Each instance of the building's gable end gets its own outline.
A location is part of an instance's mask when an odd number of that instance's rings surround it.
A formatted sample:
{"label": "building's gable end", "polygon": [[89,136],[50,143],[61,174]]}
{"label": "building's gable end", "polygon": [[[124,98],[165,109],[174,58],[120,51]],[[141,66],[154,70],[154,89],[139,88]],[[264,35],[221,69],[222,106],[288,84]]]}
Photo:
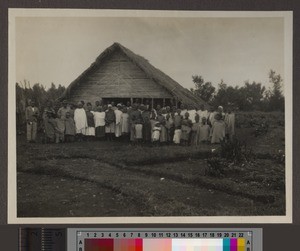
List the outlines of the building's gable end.
{"label": "building's gable end", "polygon": [[74,101],[82,100],[89,101],[93,101],[102,98],[111,98],[115,97],[120,98],[173,98],[169,91],[147,76],[143,70],[138,66],[120,50],[115,50],[98,64],[99,65],[93,67],[73,88],[70,95]]}

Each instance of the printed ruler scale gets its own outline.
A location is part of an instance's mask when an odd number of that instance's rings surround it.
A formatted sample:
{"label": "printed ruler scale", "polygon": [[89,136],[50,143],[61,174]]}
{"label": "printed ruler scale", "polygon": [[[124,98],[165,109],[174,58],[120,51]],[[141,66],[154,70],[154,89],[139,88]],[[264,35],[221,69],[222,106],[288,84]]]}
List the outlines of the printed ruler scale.
{"label": "printed ruler scale", "polygon": [[90,229],[78,229],[71,234],[76,236],[76,240],[72,240],[76,242],[76,251],[154,251],[237,251],[258,251],[263,249],[259,246],[261,243],[261,231],[257,229],[196,229],[176,230],[172,229],[158,230],[140,230],[129,229],[127,230],[115,230],[117,231],[102,229],[104,230]]}
{"label": "printed ruler scale", "polygon": [[193,228],[177,229],[173,228],[155,229],[124,228],[119,229],[115,228],[69,228],[65,229],[21,228],[19,231],[19,251],[49,251],[53,250],[58,251],[247,251],[262,251],[262,229],[258,228],[241,228],[237,229],[221,228]]}

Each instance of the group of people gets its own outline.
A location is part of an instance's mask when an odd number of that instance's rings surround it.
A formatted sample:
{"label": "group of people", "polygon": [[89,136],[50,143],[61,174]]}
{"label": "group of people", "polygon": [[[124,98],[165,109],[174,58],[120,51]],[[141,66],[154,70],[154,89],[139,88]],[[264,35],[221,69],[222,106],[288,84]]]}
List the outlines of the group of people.
{"label": "group of people", "polygon": [[[147,143],[156,145],[165,144],[197,145],[209,143],[219,143],[225,138],[232,139],[235,132],[235,115],[229,108],[225,114],[223,107],[219,106],[216,110],[206,110],[202,104],[199,109],[181,104],[179,108],[167,106],[163,107],[159,105],[152,107],[148,104],[132,103],[129,102],[126,104],[110,102],[109,104],[103,104],[97,100],[93,106],[90,102],[79,101],[76,107],[64,100],[61,106],[56,113],[50,103],[47,103],[42,115],[46,143],[54,142],[58,143],[63,142],[102,140],[112,141],[117,140],[130,141],[136,144]],[[34,106],[34,101],[26,109],[27,131],[27,140],[34,143],[36,135],[37,119],[39,115],[39,110]]]}

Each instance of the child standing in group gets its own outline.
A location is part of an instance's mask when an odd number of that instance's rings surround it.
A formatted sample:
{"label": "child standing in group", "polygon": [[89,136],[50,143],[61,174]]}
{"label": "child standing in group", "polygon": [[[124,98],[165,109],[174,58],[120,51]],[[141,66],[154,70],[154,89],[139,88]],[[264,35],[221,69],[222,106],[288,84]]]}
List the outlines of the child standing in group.
{"label": "child standing in group", "polygon": [[162,113],[163,110],[164,112],[164,109],[162,109],[157,112],[157,120],[160,124],[160,129],[161,127],[160,134],[160,142],[163,143],[167,142],[167,130],[165,126],[166,122],[165,116]]}
{"label": "child standing in group", "polygon": [[167,139],[168,143],[172,142],[174,135],[174,113],[169,112],[166,116],[166,123],[167,135]]}
{"label": "child standing in group", "polygon": [[202,120],[200,125],[198,129],[199,130],[198,132],[199,138],[199,142],[203,143],[207,143],[209,142],[210,132],[210,127],[207,123],[207,121],[206,117],[202,117]]}
{"label": "child standing in group", "polygon": [[195,122],[192,126],[191,131],[191,141],[190,139],[191,145],[195,146],[199,145],[200,141],[199,140],[199,130],[200,124],[199,119],[200,121],[200,117],[197,113],[195,116]]}
{"label": "child standing in group", "polygon": [[136,143],[141,143],[141,142],[143,138],[143,123],[141,115],[140,117],[136,119],[134,128],[135,132],[135,137],[134,139]]}
{"label": "child standing in group", "polygon": [[174,115],[174,131],[173,142],[176,144],[180,144],[182,131],[181,130],[182,121],[181,110],[179,109],[177,109],[177,111]]}
{"label": "child standing in group", "polygon": [[75,138],[76,130],[74,119],[71,117],[71,113],[69,112],[66,113],[65,122],[65,142],[74,142]]}
{"label": "child standing in group", "polygon": [[124,107],[122,110],[121,121],[121,125],[122,137],[123,137],[128,139],[129,135],[129,116],[128,112],[127,107]]}
{"label": "child standing in group", "polygon": [[218,113],[215,116],[215,120],[212,126],[211,131],[211,143],[220,143],[225,137],[225,122],[221,119],[222,117],[222,115]]}
{"label": "child standing in group", "polygon": [[186,111],[184,119],[182,121],[181,132],[182,130],[181,137],[181,141],[182,145],[187,146],[189,142],[191,129],[192,125],[192,121],[189,118],[189,113],[187,112]]}
{"label": "child standing in group", "polygon": [[152,132],[152,141],[155,145],[156,144],[158,143],[160,139],[160,135],[161,127],[159,122],[156,122],[154,125]]}

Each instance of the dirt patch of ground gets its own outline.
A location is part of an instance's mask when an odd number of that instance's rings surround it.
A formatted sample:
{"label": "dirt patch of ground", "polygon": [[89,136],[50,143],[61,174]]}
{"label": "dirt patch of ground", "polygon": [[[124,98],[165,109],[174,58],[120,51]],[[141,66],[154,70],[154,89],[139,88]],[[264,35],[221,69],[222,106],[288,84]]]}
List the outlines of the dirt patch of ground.
{"label": "dirt patch of ground", "polygon": [[[185,215],[189,216],[202,215],[236,215],[242,212],[253,213],[256,209],[255,207],[264,205],[260,203],[255,203],[251,200],[246,198],[234,196],[226,193],[179,182],[173,180],[168,178],[162,178],[115,167],[110,165],[93,160],[85,159],[79,159],[73,160],[71,166],[69,160],[60,159],[40,163],[41,167],[35,167],[31,170],[27,170],[26,174],[33,172],[45,177],[46,174],[50,179],[55,181],[55,187],[50,189],[50,187],[42,187],[38,194],[45,189],[44,198],[46,198],[54,193],[60,192],[56,204],[59,205],[62,198],[68,204],[77,203],[77,199],[69,197],[68,187],[62,187],[64,182],[73,180],[77,186],[72,188],[72,192],[75,196],[78,191],[81,201],[77,207],[77,211],[72,214],[80,217],[87,210],[95,216],[102,216],[101,210],[97,211],[89,210],[91,200],[96,201],[95,196],[98,192],[96,189],[91,193],[92,186],[101,191],[109,190],[113,193],[103,193],[101,199],[105,198],[104,202],[109,202],[113,199],[113,204],[103,205],[111,209],[103,216],[116,216],[116,208],[117,204],[113,194],[119,195],[117,202],[123,203],[119,210],[123,216],[180,216]],[[22,190],[22,185],[19,194],[19,198],[22,202],[23,194],[27,189]],[[126,197],[130,199],[130,204],[124,203]],[[58,215],[54,210],[51,215]],[[47,211],[47,202],[44,209]],[[42,202],[39,206],[43,207]],[[133,211],[132,204],[135,207]]]}
{"label": "dirt patch of ground", "polygon": [[198,147],[166,146],[153,147],[147,146],[134,146],[124,142],[76,142],[68,144],[26,144],[24,135],[18,136],[17,145],[17,183],[18,187],[17,194],[18,217],[86,217],[93,216],[97,217],[106,216],[180,216],[267,215],[285,215],[285,165],[276,158],[279,150],[284,149],[284,126],[273,126],[266,134],[255,137],[255,128],[240,127],[237,131],[237,135],[247,141],[248,146],[252,148],[256,157],[247,162],[231,164],[226,168],[225,173],[222,177],[213,177],[205,174],[209,159],[214,156],[213,150],[218,151],[219,145],[203,145]]}
{"label": "dirt patch of ground", "polygon": [[60,177],[56,176],[31,173],[18,173],[18,188],[17,197],[18,208],[17,213],[18,217],[78,217],[82,216],[86,217],[95,216],[121,216],[124,214],[128,215],[132,212],[138,212],[140,209],[127,197],[122,196],[122,194],[115,192],[110,189],[105,188],[94,182],[79,180],[72,178]]}

